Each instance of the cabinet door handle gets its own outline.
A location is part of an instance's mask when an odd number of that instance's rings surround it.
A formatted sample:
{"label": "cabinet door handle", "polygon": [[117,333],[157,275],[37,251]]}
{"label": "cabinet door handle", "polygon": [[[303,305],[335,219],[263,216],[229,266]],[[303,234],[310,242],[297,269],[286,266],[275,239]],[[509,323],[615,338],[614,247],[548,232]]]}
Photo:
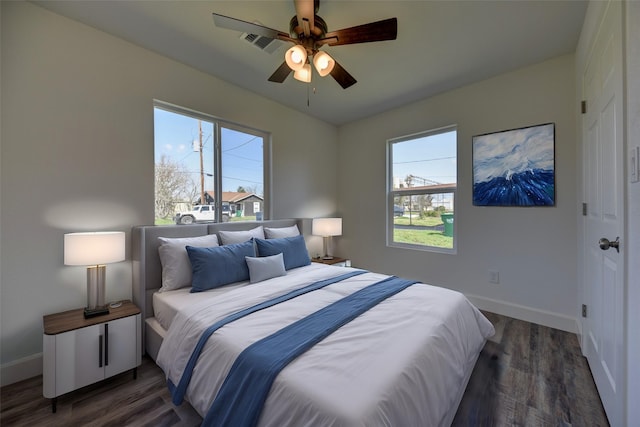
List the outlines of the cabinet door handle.
{"label": "cabinet door handle", "polygon": [[102,358],[103,352],[103,335],[100,335],[99,338],[99,367],[102,368],[103,366]]}
{"label": "cabinet door handle", "polygon": [[105,331],[105,366],[108,366],[109,362],[108,361],[108,353],[109,355],[108,344],[109,340],[108,339],[109,335],[108,330],[108,324],[106,324],[104,325]]}

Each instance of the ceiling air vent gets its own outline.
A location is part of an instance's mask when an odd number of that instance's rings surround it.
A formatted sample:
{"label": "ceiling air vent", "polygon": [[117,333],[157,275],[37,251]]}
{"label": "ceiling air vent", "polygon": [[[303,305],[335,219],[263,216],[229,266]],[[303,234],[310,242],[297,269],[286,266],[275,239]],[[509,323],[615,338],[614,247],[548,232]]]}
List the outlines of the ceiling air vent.
{"label": "ceiling air vent", "polygon": [[[244,33],[239,37],[246,41],[259,49],[264,51],[268,53],[272,53],[279,48],[283,43],[279,40],[248,33]],[[256,24],[262,26],[261,22],[256,21],[252,22]]]}

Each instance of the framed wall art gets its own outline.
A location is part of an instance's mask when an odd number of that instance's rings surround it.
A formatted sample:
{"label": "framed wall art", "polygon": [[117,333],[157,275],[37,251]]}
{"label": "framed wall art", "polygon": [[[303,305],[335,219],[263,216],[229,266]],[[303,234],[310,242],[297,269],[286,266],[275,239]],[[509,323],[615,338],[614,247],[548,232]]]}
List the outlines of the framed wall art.
{"label": "framed wall art", "polygon": [[472,140],[473,152],[473,204],[477,206],[515,206],[519,207],[536,206],[555,206],[555,123],[538,125],[474,136]]}

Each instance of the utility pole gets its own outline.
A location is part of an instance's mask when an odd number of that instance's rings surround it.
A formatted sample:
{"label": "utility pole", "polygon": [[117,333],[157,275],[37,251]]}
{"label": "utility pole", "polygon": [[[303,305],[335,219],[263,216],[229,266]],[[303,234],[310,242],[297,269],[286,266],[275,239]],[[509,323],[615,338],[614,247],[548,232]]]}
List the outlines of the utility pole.
{"label": "utility pole", "polygon": [[200,180],[201,192],[200,190],[201,195],[200,200],[202,205],[207,204],[205,203],[204,186],[204,178],[203,155],[203,136],[202,129],[201,120],[198,120],[199,130],[199,141],[200,163]]}

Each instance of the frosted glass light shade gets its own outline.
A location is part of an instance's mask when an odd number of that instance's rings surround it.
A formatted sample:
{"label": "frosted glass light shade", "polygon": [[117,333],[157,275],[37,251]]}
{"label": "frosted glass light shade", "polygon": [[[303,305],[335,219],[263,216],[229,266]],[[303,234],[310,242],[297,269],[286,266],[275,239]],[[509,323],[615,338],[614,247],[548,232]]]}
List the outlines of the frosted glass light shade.
{"label": "frosted glass light shade", "polygon": [[287,50],[285,54],[285,60],[287,64],[291,69],[295,71],[299,70],[303,68],[306,62],[307,58],[307,54],[306,49],[300,45],[296,45]]}
{"label": "frosted glass light shade", "polygon": [[294,72],[294,78],[300,81],[307,83],[311,82],[311,77],[312,73],[310,64],[305,64],[304,67]]}
{"label": "frosted glass light shade", "polygon": [[329,74],[333,69],[335,65],[335,61],[330,55],[325,52],[321,52],[315,53],[313,61],[315,67],[319,75],[323,77]]}
{"label": "frosted glass light shade", "polygon": [[122,261],[125,259],[125,232],[83,232],[79,233],[69,233],[64,235],[64,265],[82,265],[86,266],[104,264]]}
{"label": "frosted glass light shade", "polygon": [[324,237],[329,236],[338,236],[342,235],[342,218],[314,218],[312,222],[312,234],[322,236]]}

